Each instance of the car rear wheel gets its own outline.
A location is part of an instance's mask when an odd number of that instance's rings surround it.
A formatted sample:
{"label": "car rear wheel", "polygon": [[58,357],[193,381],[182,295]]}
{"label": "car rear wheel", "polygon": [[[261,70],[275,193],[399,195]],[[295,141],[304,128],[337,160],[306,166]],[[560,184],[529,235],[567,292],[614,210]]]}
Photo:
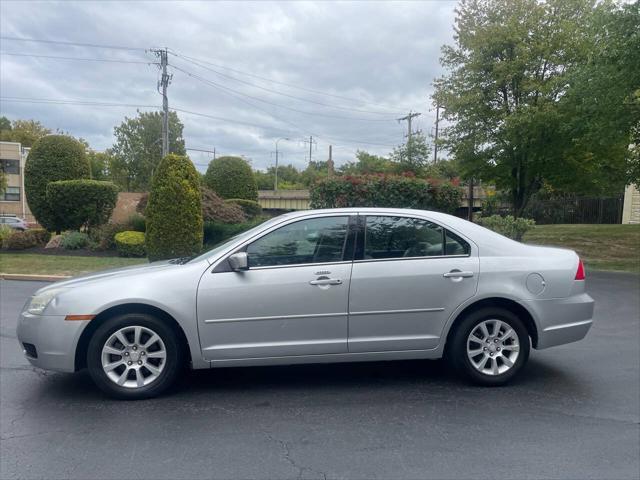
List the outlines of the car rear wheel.
{"label": "car rear wheel", "polygon": [[497,308],[486,308],[472,313],[463,319],[453,333],[448,348],[448,359],[457,371],[470,380],[478,384],[492,386],[501,385],[509,381],[520,371],[527,361],[530,351],[530,342],[527,330],[523,322],[514,314],[508,310]]}
{"label": "car rear wheel", "polygon": [[111,396],[122,399],[140,399],[153,397],[162,393],[174,384],[183,367],[183,350],[175,331],[164,322],[150,315],[134,313],[110,318],[96,330],[89,343],[87,357],[87,363],[90,374],[97,386]]}

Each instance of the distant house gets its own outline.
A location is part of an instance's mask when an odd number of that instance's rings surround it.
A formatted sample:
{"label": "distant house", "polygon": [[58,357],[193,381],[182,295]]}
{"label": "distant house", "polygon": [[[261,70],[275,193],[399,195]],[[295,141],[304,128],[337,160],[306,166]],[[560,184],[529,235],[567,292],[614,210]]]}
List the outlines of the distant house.
{"label": "distant house", "polygon": [[1,141],[0,144],[0,169],[6,174],[7,182],[7,188],[0,195],[0,215],[6,215],[17,216],[23,218],[30,223],[36,221],[28,207],[24,192],[24,166],[30,149],[26,147],[22,147],[21,143]]}
{"label": "distant house", "polygon": [[628,185],[625,190],[624,199],[622,219],[622,224],[640,224],[640,192],[637,186],[633,185]]}

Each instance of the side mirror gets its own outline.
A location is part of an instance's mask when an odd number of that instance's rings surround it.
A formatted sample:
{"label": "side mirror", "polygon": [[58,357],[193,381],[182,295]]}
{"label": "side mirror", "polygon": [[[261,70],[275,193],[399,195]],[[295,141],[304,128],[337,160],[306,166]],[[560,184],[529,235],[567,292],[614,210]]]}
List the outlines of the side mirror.
{"label": "side mirror", "polygon": [[230,266],[233,271],[239,271],[248,270],[248,256],[246,252],[237,252],[228,257],[228,261]]}

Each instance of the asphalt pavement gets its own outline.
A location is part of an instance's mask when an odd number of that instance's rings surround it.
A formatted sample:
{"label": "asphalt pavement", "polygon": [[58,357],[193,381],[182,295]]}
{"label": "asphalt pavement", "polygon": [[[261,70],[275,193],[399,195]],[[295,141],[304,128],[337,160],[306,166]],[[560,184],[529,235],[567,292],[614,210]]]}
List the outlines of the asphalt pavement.
{"label": "asphalt pavement", "polygon": [[584,341],[532,353],[528,366],[513,384],[500,388],[471,387],[456,378],[440,361],[409,361],[380,363],[222,369],[189,373],[176,393],[149,401],[125,402],[108,399],[94,387],[86,372],[74,374],[51,373],[32,368],[24,358],[15,337],[16,316],[30,294],[43,284],[0,280],[0,478],[149,479],[213,478],[266,479],[348,478],[359,479],[431,478],[508,479],[533,478],[640,478],[640,276],[630,274],[592,273],[588,278],[588,290],[596,300],[596,323]]}

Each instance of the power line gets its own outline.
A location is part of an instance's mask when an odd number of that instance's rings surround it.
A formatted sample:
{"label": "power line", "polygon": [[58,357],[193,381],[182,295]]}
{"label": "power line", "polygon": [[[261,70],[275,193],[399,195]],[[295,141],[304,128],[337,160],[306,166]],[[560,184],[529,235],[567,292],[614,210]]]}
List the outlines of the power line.
{"label": "power line", "polygon": [[0,52],[0,55],[10,56],[29,57],[52,59],[70,60],[77,61],[100,62],[116,63],[133,64],[144,64],[146,65],[155,64],[155,62],[147,61],[121,60],[110,59],[88,58],[57,56],[49,55],[29,54],[9,52]]}
{"label": "power line", "polygon": [[0,96],[0,101],[15,103],[51,104],[56,105],[67,105],[90,106],[124,107],[143,108],[160,108],[159,105],[142,104],[122,103],[91,101],[77,100],[55,99],[32,98],[26,97]]}
{"label": "power line", "polygon": [[145,49],[138,47],[122,46],[99,44],[74,42],[43,39],[39,39],[22,37],[0,36],[0,39],[4,40],[17,41],[41,43],[50,44],[74,46],[82,47],[112,49],[136,51],[145,51]]}
{"label": "power line", "polygon": [[277,107],[303,114],[315,116],[321,116],[325,117],[345,120],[358,121],[381,122],[388,122],[390,119],[371,119],[356,117],[347,117],[317,112],[305,111],[266,100],[250,95],[215,82],[183,69],[171,63],[172,67],[181,72],[187,75],[213,87],[221,89],[264,103]]}
{"label": "power line", "polygon": [[[268,92],[284,96],[289,98],[314,104],[334,109],[352,112],[365,113],[379,115],[388,115],[388,113],[376,112],[370,110],[366,110],[347,107],[342,107],[329,104],[308,99],[292,95],[258,85],[218,71],[191,60],[184,56],[174,53],[172,54],[202,68],[234,81],[248,85]],[[393,120],[391,117],[387,120]]]}
{"label": "power line", "polygon": [[[185,59],[192,61],[192,63],[198,62],[213,66],[218,68],[222,68],[233,72],[276,84],[285,86],[307,92],[348,101],[364,105],[369,105],[381,107],[387,109],[391,108],[389,106],[360,100],[340,95],[324,92],[317,90],[299,86],[261,76],[251,73],[201,59],[199,59],[178,53],[174,51],[169,51],[174,55],[179,56]],[[391,110],[389,113],[394,114]]]}

